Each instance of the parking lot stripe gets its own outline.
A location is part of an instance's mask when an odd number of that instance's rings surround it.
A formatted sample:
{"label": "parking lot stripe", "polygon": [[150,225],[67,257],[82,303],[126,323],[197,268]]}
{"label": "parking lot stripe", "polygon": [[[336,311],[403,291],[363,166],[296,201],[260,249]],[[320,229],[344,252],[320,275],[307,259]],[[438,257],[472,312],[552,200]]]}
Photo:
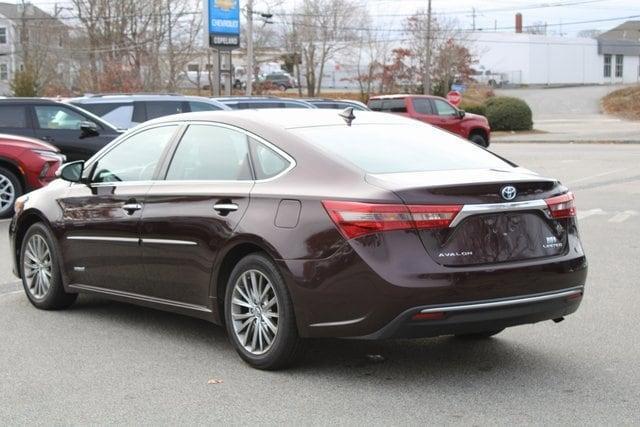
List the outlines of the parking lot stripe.
{"label": "parking lot stripe", "polygon": [[608,220],[608,222],[615,223],[621,223],[634,216],[638,215],[638,212],[634,211],[623,211],[625,212],[620,212],[618,213]]}

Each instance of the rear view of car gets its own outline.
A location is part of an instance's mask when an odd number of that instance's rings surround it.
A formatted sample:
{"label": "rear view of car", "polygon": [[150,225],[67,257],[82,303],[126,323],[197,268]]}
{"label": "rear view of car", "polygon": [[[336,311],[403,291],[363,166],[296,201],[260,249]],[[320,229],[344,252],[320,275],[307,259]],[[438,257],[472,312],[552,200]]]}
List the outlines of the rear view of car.
{"label": "rear view of car", "polygon": [[46,185],[55,178],[55,173],[66,158],[61,154],[57,148],[49,144],[30,138],[0,134],[0,218],[6,218],[12,214],[15,200],[23,194]]}

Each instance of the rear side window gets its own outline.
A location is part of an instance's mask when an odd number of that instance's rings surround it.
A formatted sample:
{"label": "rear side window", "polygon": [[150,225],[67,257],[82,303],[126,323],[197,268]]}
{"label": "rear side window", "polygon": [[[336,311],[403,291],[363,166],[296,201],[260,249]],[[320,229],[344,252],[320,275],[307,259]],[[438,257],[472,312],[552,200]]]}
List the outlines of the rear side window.
{"label": "rear side window", "polygon": [[146,102],[147,118],[149,120],[157,118],[185,112],[183,108],[183,103],[180,101],[150,101]]}
{"label": "rear side window", "polygon": [[382,100],[371,100],[369,103],[369,108],[374,111],[382,111]]}
{"label": "rear side window", "polygon": [[250,141],[252,155],[256,177],[258,180],[271,178],[283,172],[289,167],[290,163],[289,161],[275,151],[268,147],[252,139]]}
{"label": "rear side window", "polygon": [[284,102],[283,104],[284,108],[291,108],[306,109],[310,108],[306,105],[293,102]]}
{"label": "rear side window", "polygon": [[346,126],[332,126],[292,129],[292,132],[304,138],[312,144],[329,153],[355,165],[366,172],[377,174],[446,170],[467,169],[497,169],[512,168],[510,164],[489,152],[469,142],[451,134],[421,123],[417,122],[413,124],[403,124],[393,125],[373,124]]}
{"label": "rear side window", "polygon": [[412,101],[414,109],[417,113],[429,115],[432,115],[433,113],[430,100],[426,98],[414,98]]}
{"label": "rear side window", "polygon": [[168,180],[216,180],[233,181],[252,180],[249,158],[248,139],[244,133],[221,127],[206,125],[191,125],[185,133],[172,159],[166,178]]}
{"label": "rear side window", "polygon": [[5,128],[26,128],[26,107],[24,106],[2,105],[4,106],[0,106],[0,127]]}
{"label": "rear side window", "polygon": [[282,102],[249,102],[247,103],[238,103],[238,109],[266,109],[285,108],[285,104]]}
{"label": "rear side window", "polygon": [[383,101],[383,111],[386,111],[394,113],[407,113],[406,103],[405,105],[405,99],[400,98],[398,99],[391,99]]}

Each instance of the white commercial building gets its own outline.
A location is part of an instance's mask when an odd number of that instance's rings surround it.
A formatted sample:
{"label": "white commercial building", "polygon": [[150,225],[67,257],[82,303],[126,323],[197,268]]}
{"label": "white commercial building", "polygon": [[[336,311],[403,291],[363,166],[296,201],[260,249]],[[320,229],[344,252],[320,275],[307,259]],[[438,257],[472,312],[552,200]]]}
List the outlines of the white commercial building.
{"label": "white commercial building", "polygon": [[544,85],[640,83],[640,21],[630,21],[603,34],[596,39],[590,38],[574,38],[522,33],[484,32],[473,32],[468,35],[470,49],[478,61],[477,66],[495,73],[503,74],[504,78],[513,84]]}

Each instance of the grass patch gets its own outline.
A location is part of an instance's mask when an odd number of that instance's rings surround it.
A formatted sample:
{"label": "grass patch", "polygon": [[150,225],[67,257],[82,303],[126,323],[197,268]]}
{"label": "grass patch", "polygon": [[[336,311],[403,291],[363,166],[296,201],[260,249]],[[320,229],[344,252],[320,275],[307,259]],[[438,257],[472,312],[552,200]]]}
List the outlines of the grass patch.
{"label": "grass patch", "polygon": [[602,98],[601,103],[602,108],[605,113],[621,117],[622,118],[636,120],[640,120],[640,86],[635,86],[621,89],[614,91]]}

